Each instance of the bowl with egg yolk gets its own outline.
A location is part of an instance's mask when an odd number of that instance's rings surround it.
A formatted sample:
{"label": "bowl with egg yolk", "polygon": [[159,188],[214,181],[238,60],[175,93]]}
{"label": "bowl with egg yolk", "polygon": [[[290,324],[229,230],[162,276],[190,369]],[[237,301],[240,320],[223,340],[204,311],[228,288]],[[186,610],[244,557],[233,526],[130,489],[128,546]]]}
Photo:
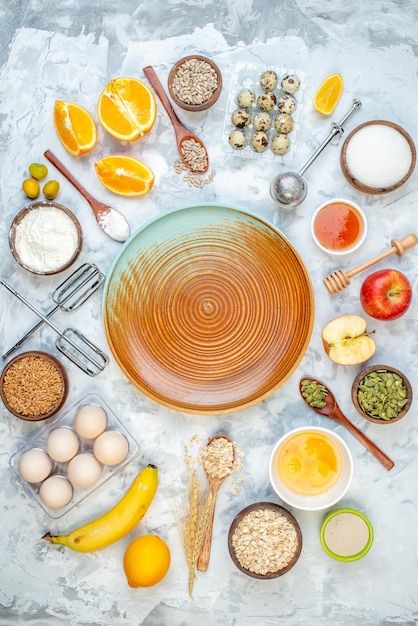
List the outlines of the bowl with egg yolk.
{"label": "bowl with egg yolk", "polygon": [[341,437],[329,429],[315,426],[308,426],[295,429],[283,435],[273,448],[269,463],[269,474],[271,485],[278,496],[287,504],[297,509],[314,511],[325,509],[333,505],[343,498],[350,486],[353,475],[353,461],[349,448]]}

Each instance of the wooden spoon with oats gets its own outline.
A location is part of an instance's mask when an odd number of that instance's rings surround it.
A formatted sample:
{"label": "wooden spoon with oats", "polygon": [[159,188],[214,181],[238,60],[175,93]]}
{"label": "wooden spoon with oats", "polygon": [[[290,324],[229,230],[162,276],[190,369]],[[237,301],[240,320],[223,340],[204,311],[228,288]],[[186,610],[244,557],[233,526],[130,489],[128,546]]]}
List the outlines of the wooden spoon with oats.
{"label": "wooden spoon with oats", "polygon": [[227,435],[219,434],[209,439],[205,447],[203,455],[203,466],[209,481],[212,497],[212,508],[201,550],[197,563],[197,570],[203,572],[207,571],[209,563],[212,539],[216,498],[219,490],[225,479],[232,474],[235,457],[235,449],[232,441]]}

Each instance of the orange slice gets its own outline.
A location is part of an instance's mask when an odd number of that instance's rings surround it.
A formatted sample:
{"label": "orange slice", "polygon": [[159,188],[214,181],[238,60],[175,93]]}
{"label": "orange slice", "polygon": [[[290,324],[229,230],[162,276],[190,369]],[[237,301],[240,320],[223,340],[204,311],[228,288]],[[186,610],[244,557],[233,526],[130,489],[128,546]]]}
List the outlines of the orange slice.
{"label": "orange slice", "polygon": [[334,110],[340,98],[343,88],[343,80],[340,74],[336,73],[329,76],[322,82],[314,97],[313,104],[315,110],[324,115],[330,115]]}
{"label": "orange slice", "polygon": [[115,78],[108,83],[98,99],[98,117],[103,126],[112,136],[125,141],[133,141],[150,131],[155,121],[156,115],[156,103],[154,95],[148,86],[140,80],[133,78]]}
{"label": "orange slice", "polygon": [[74,156],[80,156],[91,150],[95,146],[97,139],[97,131],[95,122],[89,112],[77,104],[56,99],[54,109],[54,125],[58,136],[67,151]]}
{"label": "orange slice", "polygon": [[121,155],[110,155],[94,163],[97,175],[101,183],[111,191],[117,194],[125,196],[140,196],[144,195],[150,191],[154,183],[154,174],[150,168],[143,162],[133,157]]}

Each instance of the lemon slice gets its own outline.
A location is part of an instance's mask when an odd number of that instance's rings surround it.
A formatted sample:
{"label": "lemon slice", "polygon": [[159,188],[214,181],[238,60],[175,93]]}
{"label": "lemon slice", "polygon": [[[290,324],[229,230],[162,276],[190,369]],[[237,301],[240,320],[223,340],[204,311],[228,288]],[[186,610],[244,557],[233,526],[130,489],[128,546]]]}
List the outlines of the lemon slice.
{"label": "lemon slice", "polygon": [[314,97],[313,104],[316,111],[324,115],[330,115],[334,110],[339,100],[343,90],[343,81],[342,76],[338,73],[329,76],[324,80],[318,89]]}

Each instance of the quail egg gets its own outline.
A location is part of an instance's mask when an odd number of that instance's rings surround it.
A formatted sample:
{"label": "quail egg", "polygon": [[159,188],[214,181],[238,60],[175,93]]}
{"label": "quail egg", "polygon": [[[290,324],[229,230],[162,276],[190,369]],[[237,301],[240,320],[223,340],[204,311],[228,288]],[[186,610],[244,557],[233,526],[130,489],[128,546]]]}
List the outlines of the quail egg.
{"label": "quail egg", "polygon": [[251,116],[246,110],[242,109],[238,109],[232,113],[231,117],[231,121],[233,125],[237,128],[241,129],[246,127],[250,125],[251,121]]}
{"label": "quail egg", "polygon": [[273,109],[276,104],[277,100],[276,95],[271,92],[265,92],[258,96],[257,100],[257,104],[260,108],[261,109],[265,111],[270,111]]}
{"label": "quail egg", "polygon": [[289,94],[295,94],[300,88],[300,80],[297,76],[293,74],[289,74],[283,78],[281,82],[281,86],[284,91]]}
{"label": "quail egg", "polygon": [[267,91],[270,91],[276,88],[278,82],[278,78],[276,73],[272,70],[267,70],[262,73],[260,80],[260,84],[263,89]]}
{"label": "quail egg", "polygon": [[277,103],[279,111],[284,113],[291,114],[295,111],[296,107],[296,101],[291,95],[285,94],[284,95],[280,97]]}
{"label": "quail egg", "polygon": [[288,135],[284,134],[277,134],[273,139],[271,143],[271,149],[274,154],[281,156],[285,154],[289,151],[290,145],[290,141]]}
{"label": "quail egg", "polygon": [[249,108],[254,104],[256,100],[256,96],[254,92],[252,90],[248,89],[242,89],[238,94],[236,99],[239,106],[243,108]]}
{"label": "quail egg", "polygon": [[269,139],[267,134],[263,131],[258,131],[253,134],[251,141],[251,145],[255,152],[261,153],[265,151],[268,147],[269,143]]}
{"label": "quail egg", "polygon": [[230,133],[229,138],[229,145],[235,150],[243,150],[247,145],[247,139],[244,133],[240,130],[235,130]]}
{"label": "quail egg", "polygon": [[270,129],[271,125],[271,119],[270,114],[265,111],[261,111],[254,116],[253,123],[254,129],[257,131],[266,131]]}
{"label": "quail egg", "polygon": [[279,133],[283,133],[287,134],[291,132],[293,128],[293,120],[291,116],[287,113],[279,113],[276,117],[274,121],[274,127]]}

